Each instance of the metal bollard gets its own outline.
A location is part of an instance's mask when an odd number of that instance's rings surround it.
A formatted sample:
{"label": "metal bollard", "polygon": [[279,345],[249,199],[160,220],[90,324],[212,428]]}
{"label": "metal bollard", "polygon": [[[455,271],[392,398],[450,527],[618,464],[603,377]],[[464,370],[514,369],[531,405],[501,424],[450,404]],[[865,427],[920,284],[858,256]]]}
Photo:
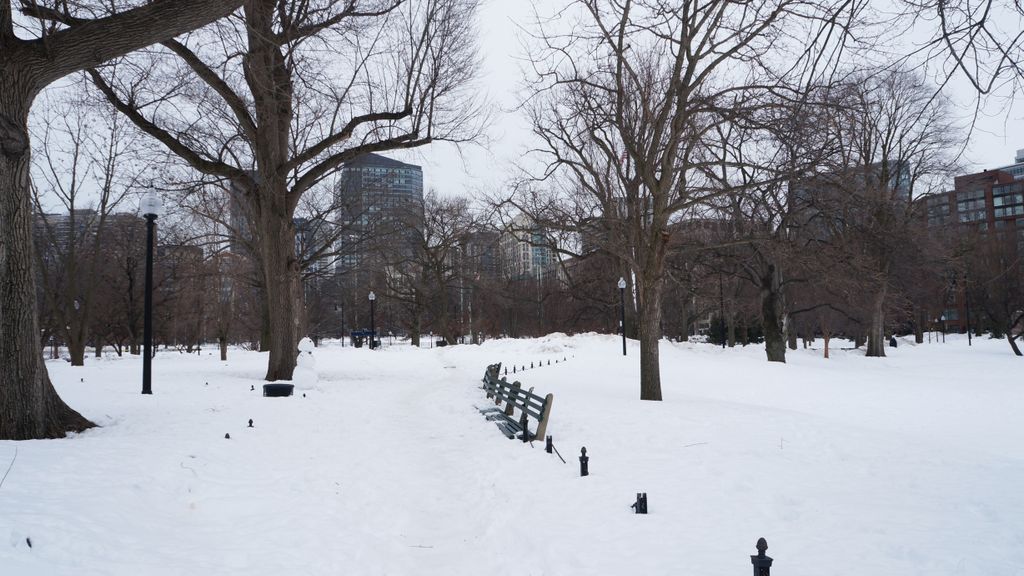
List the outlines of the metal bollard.
{"label": "metal bollard", "polygon": [[750,556],[753,567],[753,576],[770,576],[770,570],[773,560],[771,557],[767,557],[765,553],[767,549],[767,541],[763,538],[759,538],[756,544],[756,548],[759,554]]}
{"label": "metal bollard", "polygon": [[553,436],[550,435],[546,436],[546,440],[545,451],[550,454],[551,454],[553,450],[553,446],[552,437]]}
{"label": "metal bollard", "polygon": [[636,502],[630,506],[635,509],[635,514],[647,514],[647,493],[637,493],[636,498]]}
{"label": "metal bollard", "polygon": [[250,419],[248,421],[248,426],[249,428],[253,428],[253,421],[254,420]]}
{"label": "metal bollard", "polygon": [[580,465],[580,473],[581,477],[589,475],[588,465],[589,461],[589,458],[586,454],[586,449],[584,446],[581,450],[581,456],[579,457]]}
{"label": "metal bollard", "polygon": [[534,364],[532,361],[531,364],[530,368],[532,369],[534,368]]}

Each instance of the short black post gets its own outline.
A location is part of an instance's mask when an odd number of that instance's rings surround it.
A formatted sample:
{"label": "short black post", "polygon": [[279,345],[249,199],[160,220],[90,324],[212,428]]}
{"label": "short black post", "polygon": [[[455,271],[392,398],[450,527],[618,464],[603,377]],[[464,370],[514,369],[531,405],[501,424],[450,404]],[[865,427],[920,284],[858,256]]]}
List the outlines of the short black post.
{"label": "short black post", "polygon": [[532,361],[531,364],[530,368],[532,369],[534,368],[534,364]]}
{"label": "short black post", "polygon": [[253,421],[254,420],[250,419],[248,421],[248,426],[249,428],[253,428]]}
{"label": "short black post", "polygon": [[504,369],[504,374],[507,375],[507,365]]}
{"label": "short black post", "polygon": [[[517,367],[515,366],[513,366],[513,373],[515,374],[517,370]],[[507,373],[507,367],[506,369],[506,375]]]}
{"label": "short black post", "polygon": [[520,422],[522,429],[522,439],[523,443],[529,442],[528,416],[524,409],[521,417]]}
{"label": "short black post", "polygon": [[546,436],[546,440],[545,451],[550,454],[551,454],[553,450],[553,446],[552,437],[553,436],[550,435]]}
{"label": "short black post", "polygon": [[588,468],[589,458],[586,454],[586,449],[584,446],[581,450],[581,456],[579,457],[580,465],[580,476],[588,476],[589,472]]}
{"label": "short black post", "polygon": [[551,364],[550,358],[547,362],[547,365],[550,366]]}
{"label": "short black post", "polygon": [[767,549],[767,541],[763,538],[759,538],[756,544],[758,554],[750,557],[753,567],[753,576],[770,576],[770,570],[773,560],[771,557],[767,557],[765,553]]}
{"label": "short black post", "polygon": [[635,509],[635,514],[647,514],[647,497],[646,493],[637,493],[636,498],[636,502],[630,506]]}

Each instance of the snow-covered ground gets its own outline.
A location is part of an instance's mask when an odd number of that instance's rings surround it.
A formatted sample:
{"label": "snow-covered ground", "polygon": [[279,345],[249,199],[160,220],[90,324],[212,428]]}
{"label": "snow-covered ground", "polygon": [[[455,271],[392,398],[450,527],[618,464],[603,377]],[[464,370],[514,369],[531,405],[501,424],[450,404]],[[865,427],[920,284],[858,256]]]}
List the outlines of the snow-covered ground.
{"label": "snow-covered ground", "polygon": [[[624,359],[615,336],[554,336],[531,340],[494,340],[479,346],[419,349],[399,345],[374,352],[328,345],[315,350],[319,387],[290,398],[260,397],[265,357],[235,350],[226,364],[213,355],[158,354],[154,367],[154,396],[141,396],[139,359],[92,359],[81,369],[57,360],[47,365],[64,399],[103,427],[60,441],[0,442],[0,476],[18,452],[0,492],[0,575],[420,575],[539,574],[748,575],[756,538],[766,537],[778,576],[836,573],[883,575],[1024,575],[1024,389],[1022,360],[1013,357],[1004,341],[948,337],[946,344],[902,345],[883,359],[864,358],[859,351],[837,351],[826,361],[817,349],[791,352],[786,365],[767,364],[760,346],[724,350],[705,344],[663,344],[663,403],[640,402],[635,342]],[[549,431],[568,464],[534,446],[508,440],[474,408],[487,405],[478,384],[487,363],[546,364],[515,376],[527,387],[555,396]],[[629,506],[639,491],[648,492],[650,515],[634,515]],[[581,479],[577,459],[581,445],[589,450],[591,476]]]}

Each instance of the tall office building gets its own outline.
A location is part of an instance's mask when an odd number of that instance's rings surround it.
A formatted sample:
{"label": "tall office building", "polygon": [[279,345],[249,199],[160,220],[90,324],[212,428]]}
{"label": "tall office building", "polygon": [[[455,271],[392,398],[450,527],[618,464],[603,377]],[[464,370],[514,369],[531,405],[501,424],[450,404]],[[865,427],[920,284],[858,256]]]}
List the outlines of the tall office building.
{"label": "tall office building", "polygon": [[367,258],[380,256],[383,248],[401,253],[410,251],[417,240],[423,217],[423,179],[421,167],[370,153],[349,162],[343,167],[339,184],[335,192],[335,204],[337,208],[337,224],[342,228],[337,249],[341,255],[337,261],[336,270],[340,272],[358,268]]}

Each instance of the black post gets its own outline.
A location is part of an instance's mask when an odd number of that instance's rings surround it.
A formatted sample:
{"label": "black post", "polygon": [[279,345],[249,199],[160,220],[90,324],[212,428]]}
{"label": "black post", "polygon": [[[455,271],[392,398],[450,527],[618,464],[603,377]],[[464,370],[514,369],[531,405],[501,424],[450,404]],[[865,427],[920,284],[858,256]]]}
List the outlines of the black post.
{"label": "black post", "polygon": [[620,325],[622,336],[622,344],[623,356],[627,356],[626,345],[625,320],[625,315],[624,294],[625,288],[620,288]]}
{"label": "black post", "polygon": [[634,508],[635,514],[647,514],[647,493],[637,493],[636,498],[636,502],[630,506]]}
{"label": "black post", "polygon": [[152,394],[151,376],[152,368],[152,320],[154,239],[154,233],[156,214],[145,214],[146,224],[146,251],[144,309],[144,323],[143,380],[142,394]]}
{"label": "black post", "polygon": [[370,331],[370,350],[374,350],[376,345],[375,340],[375,299],[370,299],[370,318],[371,322]]}
{"label": "black post", "polygon": [[967,275],[965,272],[964,285],[965,307],[966,321],[968,340],[969,347],[972,346],[971,321],[970,320],[970,306],[968,286]]}
{"label": "black post", "polygon": [[546,439],[545,451],[550,454],[551,452],[552,454],[553,445],[552,436],[547,434]]}
{"label": "black post", "polygon": [[586,449],[584,446],[581,450],[581,456],[579,457],[580,465],[580,476],[588,476],[589,474],[588,466],[589,458],[586,454]]}
{"label": "black post", "polygon": [[758,554],[750,557],[753,567],[753,576],[770,576],[770,570],[773,560],[772,558],[765,555],[767,548],[767,544],[765,538],[759,538],[756,544]]}
{"label": "black post", "polygon": [[720,313],[722,345],[723,349],[726,348],[727,340],[728,340],[726,332],[727,332],[725,316],[724,315],[724,287],[722,277],[722,272],[719,273],[720,287]]}

